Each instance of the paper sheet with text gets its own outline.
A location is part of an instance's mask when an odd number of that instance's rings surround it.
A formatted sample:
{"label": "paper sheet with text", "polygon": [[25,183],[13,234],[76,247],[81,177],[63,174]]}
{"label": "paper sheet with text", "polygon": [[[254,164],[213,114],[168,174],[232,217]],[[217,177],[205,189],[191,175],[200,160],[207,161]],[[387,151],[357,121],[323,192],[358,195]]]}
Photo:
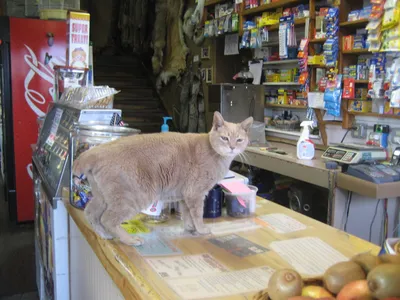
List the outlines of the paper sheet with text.
{"label": "paper sheet with text", "polygon": [[166,278],[183,277],[196,276],[215,273],[225,272],[229,270],[228,268],[223,265],[208,253],[197,255],[189,255],[185,256],[152,258],[146,259],[146,261],[153,269],[160,276],[165,279]]}
{"label": "paper sheet with text", "polygon": [[196,299],[213,298],[255,292],[264,289],[268,286],[268,282],[275,270],[268,267],[258,267],[260,268],[255,268],[229,272],[182,278],[172,278],[166,280],[170,287],[183,299]]}
{"label": "paper sheet with text", "polygon": [[306,229],[308,227],[307,226],[300,222],[295,219],[294,219],[287,215],[279,213],[273,213],[275,214],[270,214],[259,216],[257,218],[265,222],[266,226],[277,232],[282,234],[289,233]]}
{"label": "paper sheet with text", "polygon": [[339,262],[346,261],[348,260],[348,258],[317,237],[306,237],[300,238],[273,242],[269,245],[271,249],[276,252],[302,275],[315,276],[321,276],[331,266]]}

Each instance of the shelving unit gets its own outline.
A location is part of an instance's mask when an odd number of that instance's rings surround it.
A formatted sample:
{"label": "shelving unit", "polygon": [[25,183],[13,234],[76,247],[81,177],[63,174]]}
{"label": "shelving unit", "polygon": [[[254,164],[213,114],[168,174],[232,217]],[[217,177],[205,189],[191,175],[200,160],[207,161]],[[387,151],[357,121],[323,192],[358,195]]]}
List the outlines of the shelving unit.
{"label": "shelving unit", "polygon": [[294,109],[307,109],[307,107],[305,106],[288,105],[280,104],[267,104],[269,103],[265,104],[265,107],[275,108],[279,108]]}
{"label": "shelving unit", "polygon": [[269,61],[262,63],[265,65],[272,65],[289,64],[293,64],[298,63],[298,59],[286,59],[288,60],[283,60]]}
{"label": "shelving unit", "polygon": [[368,49],[353,49],[351,50],[342,50],[342,53],[345,54],[351,54],[356,55],[363,54],[367,54],[371,53],[372,54]]}
{"label": "shelving unit", "polygon": [[226,0],[206,0],[205,3],[205,7],[214,5],[226,2]]}
{"label": "shelving unit", "polygon": [[305,1],[293,0],[281,0],[279,1],[274,2],[267,4],[261,5],[255,8],[244,10],[242,11],[242,15],[245,16],[253,15],[262,13],[263,12],[270,10],[272,10],[283,7],[294,6],[303,2]]}
{"label": "shelving unit", "polygon": [[361,19],[363,20],[349,21],[341,22],[340,25],[341,28],[345,28],[346,27],[359,29],[360,28],[365,28],[369,21],[368,19]]}
{"label": "shelving unit", "polygon": [[400,119],[400,115],[386,114],[373,113],[359,112],[347,112],[351,115],[364,116],[370,117],[387,118]]}
{"label": "shelving unit", "polygon": [[301,85],[300,83],[296,82],[264,82],[263,85],[268,86],[279,86],[283,85],[286,86]]}
{"label": "shelving unit", "polygon": [[327,39],[325,38],[322,38],[318,39],[310,39],[309,43],[312,44],[314,44],[325,43]]}

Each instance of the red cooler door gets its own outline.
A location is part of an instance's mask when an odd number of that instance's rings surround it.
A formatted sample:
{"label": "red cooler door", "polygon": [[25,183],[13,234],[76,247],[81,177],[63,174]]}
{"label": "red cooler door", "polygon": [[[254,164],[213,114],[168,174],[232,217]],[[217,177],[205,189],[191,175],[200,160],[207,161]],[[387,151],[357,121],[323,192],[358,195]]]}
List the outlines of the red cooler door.
{"label": "red cooler door", "polygon": [[53,101],[54,89],[54,73],[53,66],[58,65],[65,65],[66,45],[66,21],[47,21],[31,19],[10,18],[11,75],[14,143],[17,217],[18,222],[34,220],[34,204],[31,161],[32,153],[31,145],[36,143],[38,135],[38,127],[36,121],[39,116],[44,116],[47,111],[48,104]]}

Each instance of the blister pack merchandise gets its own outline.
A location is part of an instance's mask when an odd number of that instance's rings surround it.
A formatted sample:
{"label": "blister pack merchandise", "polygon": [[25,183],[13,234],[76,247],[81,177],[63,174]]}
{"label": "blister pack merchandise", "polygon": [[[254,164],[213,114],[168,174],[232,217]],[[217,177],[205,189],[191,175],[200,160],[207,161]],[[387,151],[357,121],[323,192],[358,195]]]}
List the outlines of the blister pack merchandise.
{"label": "blister pack merchandise", "polygon": [[120,92],[116,90],[107,86],[91,86],[89,87],[71,87],[65,90],[58,102],[59,103],[71,107],[79,109],[102,108],[112,108],[114,95]]}

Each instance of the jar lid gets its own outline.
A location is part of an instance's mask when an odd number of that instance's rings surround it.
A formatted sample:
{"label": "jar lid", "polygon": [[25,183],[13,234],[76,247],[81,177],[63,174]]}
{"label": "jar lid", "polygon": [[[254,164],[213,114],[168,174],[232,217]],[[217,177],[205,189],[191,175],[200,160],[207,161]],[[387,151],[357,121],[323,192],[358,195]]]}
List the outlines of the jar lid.
{"label": "jar lid", "polygon": [[140,134],[141,130],[132,128],[118,126],[100,125],[95,125],[79,124],[77,125],[76,126],[76,130],[83,134],[88,133],[86,134],[92,135],[103,134],[117,136],[124,136],[129,135]]}

